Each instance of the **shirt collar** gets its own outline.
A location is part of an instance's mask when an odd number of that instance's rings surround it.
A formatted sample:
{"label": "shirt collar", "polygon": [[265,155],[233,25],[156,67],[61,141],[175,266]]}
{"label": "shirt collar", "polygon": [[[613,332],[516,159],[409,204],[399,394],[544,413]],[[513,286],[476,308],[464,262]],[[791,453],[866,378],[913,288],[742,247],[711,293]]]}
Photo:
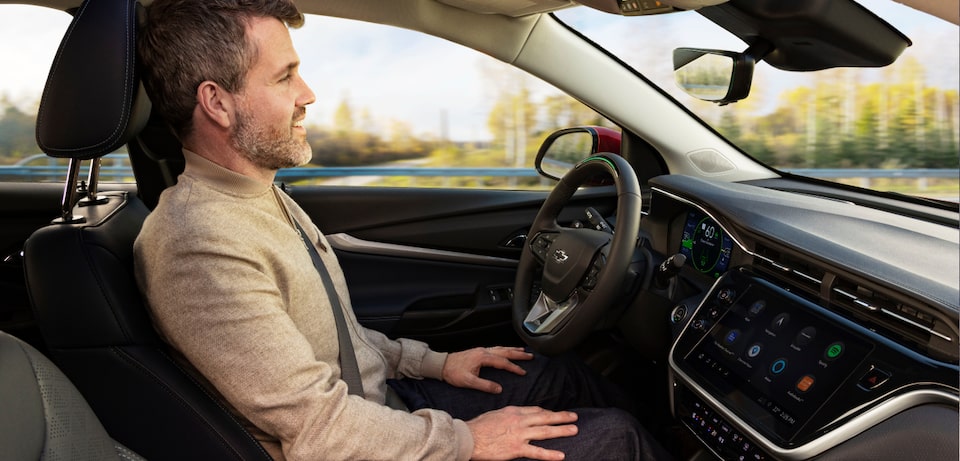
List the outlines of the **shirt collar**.
{"label": "shirt collar", "polygon": [[254,179],[235,172],[223,167],[192,151],[183,148],[185,163],[184,174],[201,180],[217,190],[237,195],[260,195],[274,187],[268,186]]}

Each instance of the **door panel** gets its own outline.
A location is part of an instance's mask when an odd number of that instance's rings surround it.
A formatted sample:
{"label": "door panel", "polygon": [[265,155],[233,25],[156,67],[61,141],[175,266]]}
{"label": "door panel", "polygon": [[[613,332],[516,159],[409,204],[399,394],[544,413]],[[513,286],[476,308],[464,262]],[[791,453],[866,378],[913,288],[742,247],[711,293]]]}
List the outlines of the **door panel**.
{"label": "door panel", "polygon": [[350,286],[355,311],[362,323],[394,337],[404,337],[424,340],[439,349],[454,350],[479,344],[518,343],[510,326],[510,297],[516,267],[488,266],[421,259],[416,259],[339,251],[338,256]]}
{"label": "door panel", "polygon": [[[331,240],[346,275],[355,312],[363,324],[394,337],[405,337],[424,340],[439,350],[455,350],[477,345],[520,343],[511,326],[511,299],[516,267],[524,236],[546,196],[546,192],[461,189],[417,189],[298,187],[291,190],[291,194]],[[561,215],[560,221],[584,220],[584,207],[593,206],[606,215],[615,208],[615,192],[611,189],[582,190]]]}

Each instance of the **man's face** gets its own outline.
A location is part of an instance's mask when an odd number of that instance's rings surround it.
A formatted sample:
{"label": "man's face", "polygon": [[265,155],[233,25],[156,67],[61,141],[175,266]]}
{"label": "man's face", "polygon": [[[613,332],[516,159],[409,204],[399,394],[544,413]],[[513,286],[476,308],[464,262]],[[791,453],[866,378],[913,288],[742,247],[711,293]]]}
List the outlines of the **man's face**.
{"label": "man's face", "polygon": [[305,106],[315,101],[315,96],[298,73],[299,59],[295,51],[286,26],[278,20],[271,18],[253,18],[247,26],[249,41],[259,49],[259,56],[246,75],[243,88],[235,96],[236,105],[234,125],[231,139],[233,146],[257,167],[272,170],[297,166],[307,163],[312,157],[312,151],[306,139],[306,131],[302,125],[306,111]]}

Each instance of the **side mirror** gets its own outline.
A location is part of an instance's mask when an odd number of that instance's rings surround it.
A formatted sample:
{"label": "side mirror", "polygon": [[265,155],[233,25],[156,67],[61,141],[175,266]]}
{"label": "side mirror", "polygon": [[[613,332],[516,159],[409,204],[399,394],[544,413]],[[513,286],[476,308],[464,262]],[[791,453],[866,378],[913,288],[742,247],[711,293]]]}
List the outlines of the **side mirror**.
{"label": "side mirror", "polygon": [[679,48],[674,50],[673,58],[676,83],[683,90],[696,98],[724,105],[744,99],[748,96],[751,86],[754,67],[756,61],[750,54],[726,51],[688,48]]}
{"label": "side mirror", "polygon": [[550,134],[543,142],[537,154],[535,165],[537,170],[540,175],[551,179],[558,180],[579,162],[595,153],[604,152],[609,152],[620,155],[621,133],[612,129],[599,126],[580,126],[562,129]]}

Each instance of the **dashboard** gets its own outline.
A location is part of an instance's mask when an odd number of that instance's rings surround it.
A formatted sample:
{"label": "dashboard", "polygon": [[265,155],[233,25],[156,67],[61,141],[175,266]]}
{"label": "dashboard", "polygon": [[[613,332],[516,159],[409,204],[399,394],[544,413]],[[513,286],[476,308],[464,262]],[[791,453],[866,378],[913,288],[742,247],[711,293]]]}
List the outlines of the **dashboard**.
{"label": "dashboard", "polygon": [[956,459],[960,378],[958,335],[960,237],[959,230],[837,200],[764,188],[745,184],[720,183],[672,174],[652,179],[653,198],[642,225],[654,252],[664,255],[683,254],[687,262],[665,294],[674,304],[670,317],[674,341],[669,355],[673,415],[721,459],[806,459],[818,456],[841,458],[852,456],[844,448],[865,443],[855,455],[891,456],[885,447],[895,439],[877,434],[916,434],[916,428],[902,417],[907,413],[933,424],[918,435]]}

